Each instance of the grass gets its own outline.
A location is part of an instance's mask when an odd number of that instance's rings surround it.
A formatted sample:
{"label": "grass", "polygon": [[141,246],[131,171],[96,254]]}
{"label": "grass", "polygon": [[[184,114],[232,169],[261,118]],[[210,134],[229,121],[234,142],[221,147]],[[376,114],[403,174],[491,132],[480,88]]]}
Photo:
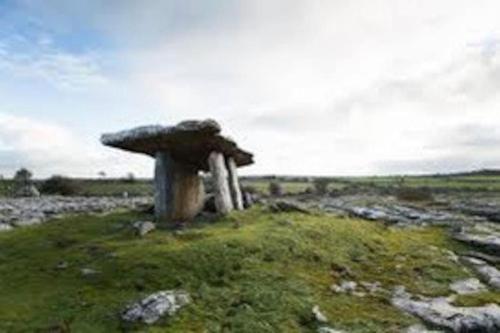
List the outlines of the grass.
{"label": "grass", "polygon": [[[84,216],[70,217],[45,224],[0,234],[0,332],[51,332],[56,330],[78,332],[118,332],[127,330],[159,332],[316,332],[317,326],[311,315],[311,308],[317,304],[330,320],[332,327],[352,332],[398,332],[416,321],[390,305],[389,293],[361,298],[353,296],[332,294],[329,290],[331,283],[340,283],[339,271],[344,270],[350,275],[346,278],[358,281],[380,281],[388,291],[397,285],[404,285],[412,292],[428,295],[444,295],[448,293],[448,283],[468,276],[459,266],[449,260],[443,249],[461,247],[449,239],[445,231],[438,228],[408,230],[387,228],[380,224],[352,219],[343,219],[327,215],[273,214],[258,206],[248,211],[235,213],[214,223],[201,222],[180,234],[165,230],[157,230],[143,238],[136,237],[129,227],[132,222],[148,216],[129,213],[117,213],[105,216]],[[193,302],[173,318],[167,318],[150,327],[124,327],[119,318],[120,311],[130,302],[155,291],[182,288],[192,294]],[[94,277],[83,277],[81,268],[91,268],[102,272]],[[55,268],[61,260],[70,265],[64,270]],[[286,219],[294,222],[290,227],[279,222]],[[235,220],[242,226],[235,229]]]}
{"label": "grass", "polygon": [[[424,188],[433,191],[475,191],[500,192],[500,176],[490,175],[469,175],[465,176],[443,176],[439,177],[425,176],[408,176],[403,178],[396,176],[358,177],[332,177],[328,187],[329,190],[342,190],[352,186],[383,189],[400,187],[411,188]],[[131,196],[152,195],[153,191],[152,180],[138,179],[132,182],[122,179],[76,179],[79,185],[79,195],[90,196],[121,196],[125,191]],[[313,182],[302,180],[281,179],[280,183],[286,194],[294,194],[303,192],[307,189],[314,187]],[[254,187],[261,194],[269,194],[269,179],[263,178],[244,179],[241,185]],[[0,180],[0,196],[9,196],[12,191],[13,183],[11,179]],[[34,183],[39,186],[41,181],[39,180]]]}

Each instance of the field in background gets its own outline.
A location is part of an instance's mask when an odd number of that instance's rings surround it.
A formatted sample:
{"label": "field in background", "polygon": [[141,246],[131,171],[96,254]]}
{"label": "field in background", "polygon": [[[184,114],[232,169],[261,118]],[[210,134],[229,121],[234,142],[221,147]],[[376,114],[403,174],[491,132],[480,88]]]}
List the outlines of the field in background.
{"label": "field in background", "polygon": [[[354,189],[361,191],[365,189],[392,189],[401,187],[426,188],[436,192],[459,191],[500,192],[500,175],[495,174],[485,175],[474,173],[474,174],[437,176],[383,176],[361,177],[324,177],[329,181],[328,190],[333,191],[340,191]],[[153,180],[145,179],[128,180],[124,179],[73,179],[77,186],[77,191],[75,195],[92,196],[122,196],[125,192],[130,196],[153,195]],[[298,177],[269,176],[265,177],[242,177],[242,186],[251,188],[255,191],[264,195],[269,194],[269,185],[272,181],[277,182],[281,185],[285,194],[297,194],[314,188],[315,177]],[[0,180],[0,196],[10,196],[12,192],[13,180]],[[42,181],[37,179],[34,184],[40,189]]]}

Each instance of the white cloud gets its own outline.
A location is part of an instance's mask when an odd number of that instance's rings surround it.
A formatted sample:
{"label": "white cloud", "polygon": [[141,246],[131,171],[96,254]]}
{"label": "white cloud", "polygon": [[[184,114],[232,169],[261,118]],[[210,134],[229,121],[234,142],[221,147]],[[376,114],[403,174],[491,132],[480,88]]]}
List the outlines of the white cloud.
{"label": "white cloud", "polygon": [[96,137],[88,141],[82,139],[78,134],[63,126],[52,123],[5,113],[0,113],[0,154],[2,158],[0,165],[0,172],[6,175],[21,167],[27,167],[33,170],[37,177],[45,177],[55,174],[61,174],[75,176],[96,176],[97,172],[104,170],[108,175],[121,176],[130,171],[142,176],[150,176],[150,172],[144,173],[145,169],[152,168],[152,163],[149,158],[137,155],[127,154],[109,150],[99,144]]}
{"label": "white cloud", "polygon": [[77,54],[62,50],[53,45],[53,42],[49,35],[44,34],[37,40],[31,39],[21,35],[14,35],[0,41],[0,70],[19,78],[32,78],[45,81],[59,89],[75,91],[87,89],[91,87],[102,86],[107,80],[101,69],[96,55],[88,53],[82,54]]}

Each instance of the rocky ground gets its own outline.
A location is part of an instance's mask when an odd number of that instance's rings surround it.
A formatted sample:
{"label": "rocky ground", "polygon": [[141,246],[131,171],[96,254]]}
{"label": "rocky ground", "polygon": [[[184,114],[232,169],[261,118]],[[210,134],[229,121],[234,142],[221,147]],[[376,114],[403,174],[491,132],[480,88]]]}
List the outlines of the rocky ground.
{"label": "rocky ground", "polygon": [[87,213],[101,213],[113,211],[119,209],[141,209],[147,207],[152,204],[152,198],[148,197],[135,197],[131,198],[109,197],[74,197],[52,196],[43,196],[45,197],[23,198],[4,198],[0,199],[0,231],[7,231],[17,227],[42,223],[50,219],[68,214]]}
{"label": "rocky ground", "polygon": [[[361,218],[366,220],[382,222],[389,226],[406,228],[411,227],[442,226],[447,227],[455,240],[468,245],[474,249],[466,253],[456,254],[450,251],[450,257],[479,278],[453,282],[450,286],[451,294],[447,297],[431,298],[407,293],[402,287],[393,291],[392,304],[398,308],[421,319],[430,327],[455,332],[500,332],[500,308],[497,303],[479,307],[459,307],[452,304],[458,295],[469,294],[478,294],[487,290],[496,291],[500,290],[500,215],[500,198],[479,195],[463,197],[448,195],[441,195],[428,202],[407,202],[399,200],[393,196],[375,195],[353,195],[337,197],[324,196],[320,198],[308,196],[297,196],[288,203],[300,201],[299,206],[304,210],[304,205],[334,214]],[[339,286],[334,286],[335,292],[350,292],[354,294],[358,283],[354,281],[347,281]],[[424,327],[411,327],[407,332],[430,332]]]}

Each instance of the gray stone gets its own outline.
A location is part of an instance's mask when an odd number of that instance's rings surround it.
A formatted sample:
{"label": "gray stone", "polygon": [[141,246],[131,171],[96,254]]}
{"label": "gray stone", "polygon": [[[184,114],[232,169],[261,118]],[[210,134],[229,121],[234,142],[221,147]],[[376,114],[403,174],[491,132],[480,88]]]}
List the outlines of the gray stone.
{"label": "gray stone", "polygon": [[488,289],[477,279],[475,278],[471,278],[469,279],[457,281],[453,283],[450,285],[450,289],[454,292],[460,295],[471,294],[482,292]]}
{"label": "gray stone", "polygon": [[13,229],[13,227],[11,225],[3,223],[0,223],[0,232],[7,231],[9,231]]}
{"label": "gray stone", "polygon": [[444,333],[444,331],[430,330],[429,330],[424,326],[419,324],[415,324],[406,329],[405,333]]}
{"label": "gray stone", "polygon": [[463,261],[474,269],[474,270],[486,284],[500,291],[500,271],[493,266],[488,265],[488,263],[482,260],[474,258],[466,257],[462,257]]}
{"label": "gray stone", "polygon": [[180,309],[186,305],[189,304],[190,300],[189,294],[183,291],[176,291],[172,290],[170,291],[160,291],[150,295],[142,300],[127,307],[123,312],[121,316],[122,319],[127,322],[142,322],[146,324],[153,324],[165,315],[172,316]]}
{"label": "gray stone", "polygon": [[129,209],[136,210],[145,205],[151,203],[151,198],[147,197],[122,198],[120,197],[74,197],[52,196],[44,196],[36,198],[0,198],[0,211],[2,220],[0,223],[0,230],[5,231],[11,230],[14,227],[20,227],[42,223],[47,221],[67,214],[90,213],[98,213],[107,212],[119,209]]}
{"label": "gray stone", "polygon": [[334,292],[339,293],[352,293],[356,292],[357,284],[356,282],[352,281],[342,281],[340,285],[334,284],[329,288]]}
{"label": "gray stone", "polygon": [[229,186],[232,199],[233,205],[236,210],[243,210],[244,208],[243,199],[239,182],[236,163],[232,157],[228,157],[226,160],[227,168],[228,172]]}
{"label": "gray stone", "polygon": [[321,312],[319,306],[318,307],[317,305],[313,307],[312,312],[313,316],[315,320],[321,323],[327,323],[328,321],[327,317]]}
{"label": "gray stone", "polygon": [[224,215],[228,213],[233,210],[233,205],[228,180],[228,172],[225,163],[224,156],[220,153],[215,151],[210,154],[208,160],[209,166],[212,177],[213,187],[215,202],[216,209],[218,213]]}
{"label": "gray stone", "polygon": [[467,332],[477,332],[494,333],[500,331],[500,308],[497,304],[492,304],[479,307],[456,307],[450,304],[449,298],[428,298],[422,297],[417,300],[412,299],[412,296],[400,287],[395,290],[392,300],[393,305],[402,310],[418,317],[433,327],[437,327],[458,333]]}
{"label": "gray stone", "polygon": [[156,227],[157,226],[153,223],[149,221],[138,221],[134,223],[133,226],[136,232],[139,236],[144,236],[155,229]]}
{"label": "gray stone", "polygon": [[319,328],[318,327],[317,333],[344,333],[346,332],[338,330],[328,327],[324,326]]}
{"label": "gray stone", "polygon": [[93,276],[94,276],[100,273],[99,271],[89,268],[82,268],[81,270],[81,274],[86,277]]}
{"label": "gray stone", "polygon": [[183,221],[192,219],[202,210],[204,201],[204,192],[203,183],[196,168],[181,163],[174,160],[168,152],[157,152],[156,156],[155,171],[155,216],[158,221],[169,225],[174,221]]}
{"label": "gray stone", "polygon": [[485,224],[479,224],[472,227],[464,228],[458,233],[454,234],[455,239],[481,249],[495,253],[500,253],[500,230],[498,230],[496,226]]}
{"label": "gray stone", "polygon": [[101,143],[107,146],[118,148],[124,150],[146,154],[154,157],[158,151],[167,151],[171,153],[179,163],[191,165],[200,170],[208,171],[207,158],[211,151],[218,151],[228,157],[232,157],[238,167],[251,164],[253,163],[253,155],[239,148],[234,141],[224,136],[220,135],[221,129],[220,125],[214,120],[209,119],[201,121],[196,121],[192,120],[182,122],[174,126],[163,126],[157,125],[147,126],[143,126],[132,129],[109,134],[102,135],[101,139]]}

